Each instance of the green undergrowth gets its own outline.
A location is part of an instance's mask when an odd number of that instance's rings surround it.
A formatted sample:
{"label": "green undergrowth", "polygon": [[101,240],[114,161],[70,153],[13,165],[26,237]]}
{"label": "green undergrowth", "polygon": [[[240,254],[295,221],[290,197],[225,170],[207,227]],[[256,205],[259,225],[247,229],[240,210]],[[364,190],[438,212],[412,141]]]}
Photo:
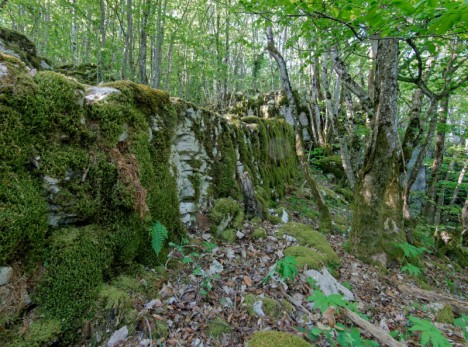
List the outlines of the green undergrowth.
{"label": "green undergrowth", "polygon": [[313,346],[298,336],[289,333],[276,331],[261,331],[253,334],[252,337],[248,340],[247,345],[249,347],[309,347]]}

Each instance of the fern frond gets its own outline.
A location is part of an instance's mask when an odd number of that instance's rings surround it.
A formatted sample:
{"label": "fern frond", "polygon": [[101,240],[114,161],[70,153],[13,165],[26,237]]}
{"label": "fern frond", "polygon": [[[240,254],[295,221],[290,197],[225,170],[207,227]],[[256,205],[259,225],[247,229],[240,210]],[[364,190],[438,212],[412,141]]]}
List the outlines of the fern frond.
{"label": "fern frond", "polygon": [[150,231],[152,240],[152,247],[156,254],[158,256],[161,251],[164,243],[168,237],[168,232],[165,226],[160,223],[161,222],[157,222],[152,225],[152,226]]}

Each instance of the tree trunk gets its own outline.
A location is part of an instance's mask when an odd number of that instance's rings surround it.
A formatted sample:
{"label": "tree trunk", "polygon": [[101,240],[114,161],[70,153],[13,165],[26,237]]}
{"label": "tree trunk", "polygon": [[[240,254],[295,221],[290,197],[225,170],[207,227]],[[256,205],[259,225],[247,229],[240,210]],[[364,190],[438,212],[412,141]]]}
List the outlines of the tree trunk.
{"label": "tree trunk", "polygon": [[439,112],[439,122],[442,126],[437,132],[437,135],[435,148],[434,159],[432,167],[432,172],[428,190],[427,195],[427,200],[424,209],[424,215],[426,218],[427,222],[432,224],[434,221],[436,201],[437,186],[439,178],[439,174],[442,164],[444,152],[445,142],[446,129],[443,127],[447,122],[448,112],[448,97],[444,97],[441,101]]}
{"label": "tree trunk", "polygon": [[156,41],[153,59],[153,72],[152,81],[151,85],[155,88],[160,88],[161,78],[162,51],[164,40],[164,17],[166,12],[167,6],[167,0],[160,0],[158,4],[158,8],[156,30]]}
{"label": "tree trunk", "polygon": [[98,81],[102,81],[104,78],[104,74],[107,54],[106,49],[107,40],[106,23],[106,7],[105,0],[100,0],[100,32],[101,38],[98,62]]}
{"label": "tree trunk", "polygon": [[304,148],[302,136],[302,132],[299,119],[298,108],[293,93],[285,60],[276,47],[273,38],[273,32],[271,26],[268,26],[266,30],[267,42],[267,49],[276,62],[280,71],[281,84],[287,99],[289,110],[294,121],[294,126],[296,142],[296,152],[306,179],[308,183],[320,214],[320,229],[324,232],[332,232],[332,223],[329,211],[320,193],[317,185],[312,175],[309,163],[304,153]]}
{"label": "tree trunk", "polygon": [[376,58],[376,69],[374,77],[375,105],[375,118],[373,122],[371,138],[366,153],[364,167],[360,173],[355,192],[354,213],[351,237],[351,247],[354,254],[365,260],[378,262],[385,266],[392,257],[391,252],[392,243],[404,240],[402,210],[403,205],[400,178],[400,167],[401,151],[397,131],[398,81],[398,41],[394,39],[379,40]]}
{"label": "tree trunk", "polygon": [[438,103],[438,100],[434,98],[431,101],[427,114],[430,121],[425,140],[424,141],[419,150],[418,156],[414,165],[412,169],[408,175],[404,189],[403,197],[404,207],[403,213],[405,221],[409,221],[411,219],[409,198],[411,192],[411,188],[416,180],[420,169],[426,156],[429,144],[432,140],[437,123],[437,116],[436,112]]}
{"label": "tree trunk", "polygon": [[464,247],[468,247],[468,197],[465,201],[464,206],[462,210],[461,218],[462,226],[462,243]]}
{"label": "tree trunk", "polygon": [[140,52],[139,57],[140,55],[139,68],[140,82],[146,85],[148,81],[147,76],[147,72],[146,68],[147,62],[147,27],[148,19],[151,13],[152,0],[148,0],[144,2],[143,14],[141,26],[140,41]]}

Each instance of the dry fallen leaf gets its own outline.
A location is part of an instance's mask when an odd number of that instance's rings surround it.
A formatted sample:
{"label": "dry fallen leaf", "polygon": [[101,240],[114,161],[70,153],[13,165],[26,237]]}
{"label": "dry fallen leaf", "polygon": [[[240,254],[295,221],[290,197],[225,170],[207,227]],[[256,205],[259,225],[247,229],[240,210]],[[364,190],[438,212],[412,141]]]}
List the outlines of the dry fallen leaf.
{"label": "dry fallen leaf", "polygon": [[245,284],[250,287],[251,285],[252,287],[252,279],[248,276],[244,276],[243,279]]}

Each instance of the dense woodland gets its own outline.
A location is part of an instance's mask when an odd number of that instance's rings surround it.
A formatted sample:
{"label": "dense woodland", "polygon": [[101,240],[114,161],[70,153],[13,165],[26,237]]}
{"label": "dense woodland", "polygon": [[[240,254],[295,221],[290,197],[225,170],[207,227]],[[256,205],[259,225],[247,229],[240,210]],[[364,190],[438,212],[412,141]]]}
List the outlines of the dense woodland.
{"label": "dense woodland", "polygon": [[[468,304],[468,102],[468,3],[459,0],[355,1],[273,0],[0,0],[0,183],[0,300],[0,340],[12,346],[106,345],[111,346],[331,346],[462,346],[467,342]],[[412,305],[415,298],[442,305],[438,308]],[[106,256],[88,256],[103,249]]]}

